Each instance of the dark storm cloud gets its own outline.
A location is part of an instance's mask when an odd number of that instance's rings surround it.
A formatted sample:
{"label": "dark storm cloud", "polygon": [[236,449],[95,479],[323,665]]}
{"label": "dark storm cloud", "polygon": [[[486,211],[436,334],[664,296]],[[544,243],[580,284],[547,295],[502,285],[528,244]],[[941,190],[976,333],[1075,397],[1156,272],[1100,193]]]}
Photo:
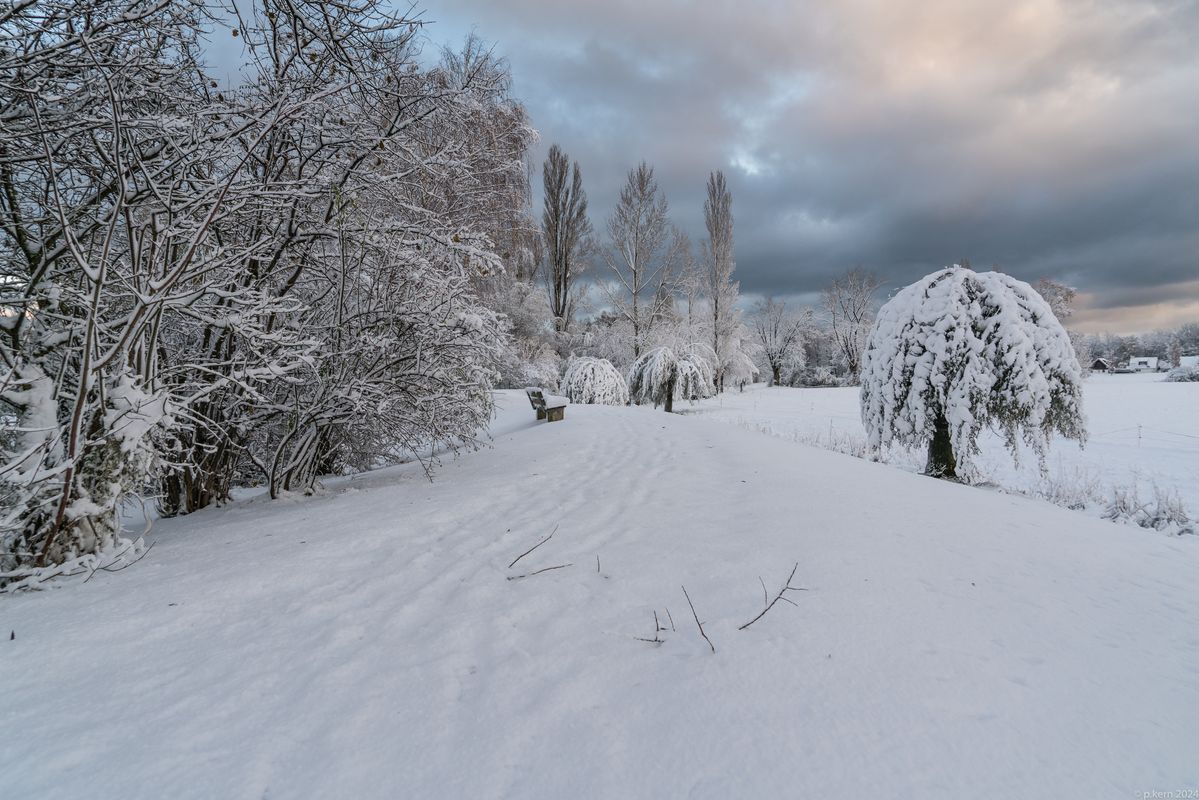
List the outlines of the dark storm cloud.
{"label": "dark storm cloud", "polygon": [[654,165],[672,206],[672,219],[700,239],[703,183],[709,170],[722,168],[729,177],[737,222],[737,274],[744,292],[801,295],[819,289],[830,276],[854,264],[866,265],[897,287],[952,260],[968,257],[975,266],[996,265],[1022,278],[1055,277],[1079,287],[1089,327],[1169,324],[1192,310],[1199,269],[1199,7],[1189,2],[795,2],[589,2],[446,0],[428,7],[432,39],[453,41],[473,27],[512,62],[516,94],[526,102],[543,138],[541,151],[558,142],[583,168],[597,229],[601,228],[628,168],[643,158]]}

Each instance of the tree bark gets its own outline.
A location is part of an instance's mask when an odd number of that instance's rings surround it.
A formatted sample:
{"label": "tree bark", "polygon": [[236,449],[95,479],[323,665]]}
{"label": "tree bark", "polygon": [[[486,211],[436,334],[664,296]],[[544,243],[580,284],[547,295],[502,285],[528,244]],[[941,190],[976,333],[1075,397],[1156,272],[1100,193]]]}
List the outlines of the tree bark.
{"label": "tree bark", "polygon": [[950,435],[949,424],[943,413],[938,413],[934,422],[934,434],[929,444],[926,473],[931,476],[951,480],[956,480],[956,460],[953,450]]}
{"label": "tree bark", "polygon": [[772,368],[772,385],[777,387],[777,386],[781,385],[781,370],[778,366]]}

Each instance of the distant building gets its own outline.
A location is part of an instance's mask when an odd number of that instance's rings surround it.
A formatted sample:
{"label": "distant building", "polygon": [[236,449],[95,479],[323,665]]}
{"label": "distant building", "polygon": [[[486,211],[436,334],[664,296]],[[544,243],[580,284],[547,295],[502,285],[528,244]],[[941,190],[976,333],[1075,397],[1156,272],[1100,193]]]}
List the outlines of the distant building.
{"label": "distant building", "polygon": [[1199,355],[1192,355],[1190,356],[1182,356],[1180,357],[1178,366],[1183,367],[1199,367]]}
{"label": "distant building", "polygon": [[1151,372],[1158,371],[1160,358],[1156,357],[1142,356],[1144,357],[1134,357],[1130,359],[1128,365],[1129,369],[1135,372]]}
{"label": "distant building", "polygon": [[1095,358],[1091,365],[1090,369],[1095,372],[1107,372],[1112,370],[1112,365],[1110,361],[1104,358]]}

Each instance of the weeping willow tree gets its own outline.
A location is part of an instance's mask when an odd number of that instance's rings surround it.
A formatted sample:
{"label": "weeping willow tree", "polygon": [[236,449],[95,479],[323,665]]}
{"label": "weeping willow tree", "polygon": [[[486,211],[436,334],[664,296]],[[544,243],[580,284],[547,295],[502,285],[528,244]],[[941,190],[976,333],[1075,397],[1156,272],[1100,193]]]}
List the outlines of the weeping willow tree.
{"label": "weeping willow tree", "polygon": [[1084,443],[1085,421],[1082,409],[1081,369],[1067,334],[1044,299],[1028,284],[998,272],[978,273],[957,265],[933,273],[900,291],[880,311],[867,342],[862,370],[861,413],[874,452],[893,444],[914,447],[928,445],[926,473],[949,479],[974,477],[978,435],[988,426],[1000,432],[1014,459],[1021,440],[1034,451],[1043,470],[1049,439],[1054,433]]}
{"label": "weeping willow tree", "polygon": [[661,405],[667,413],[673,411],[673,399],[679,376],[679,359],[669,347],[658,347],[644,353],[631,365],[628,375],[630,402],[638,405],[650,403],[656,408]]}
{"label": "weeping willow tree", "polygon": [[583,404],[626,405],[629,401],[629,390],[625,379],[609,360],[599,358],[584,356],[570,359],[561,382],[561,389],[572,403]]}

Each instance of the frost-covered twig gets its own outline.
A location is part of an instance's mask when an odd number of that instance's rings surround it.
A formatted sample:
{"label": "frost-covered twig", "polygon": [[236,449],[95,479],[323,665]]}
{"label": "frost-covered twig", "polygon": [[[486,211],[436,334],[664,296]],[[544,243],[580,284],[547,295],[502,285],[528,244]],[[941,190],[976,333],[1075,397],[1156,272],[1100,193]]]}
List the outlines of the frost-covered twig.
{"label": "frost-covered twig", "polygon": [[512,568],[519,560],[528,555],[551,539],[558,528],[556,524],[552,532],[532,547],[515,558],[508,566],[508,568]]}
{"label": "frost-covered twig", "polygon": [[682,590],[692,611],[696,623],[700,633],[704,640],[708,643],[712,653],[716,652],[715,647],[704,630],[703,625],[698,618],[696,611],[687,591],[685,586],[681,586]]}
{"label": "frost-covered twig", "polygon": [[795,587],[790,584],[798,568],[798,562],[796,562],[788,578],[773,600],[767,601],[767,594],[764,582],[761,578],[759,579],[763,589],[765,607],[760,613],[748,622],[738,628],[738,630],[744,630],[764,616],[780,599],[795,606],[795,603],[785,596],[785,592],[790,591],[807,591],[802,587]]}

